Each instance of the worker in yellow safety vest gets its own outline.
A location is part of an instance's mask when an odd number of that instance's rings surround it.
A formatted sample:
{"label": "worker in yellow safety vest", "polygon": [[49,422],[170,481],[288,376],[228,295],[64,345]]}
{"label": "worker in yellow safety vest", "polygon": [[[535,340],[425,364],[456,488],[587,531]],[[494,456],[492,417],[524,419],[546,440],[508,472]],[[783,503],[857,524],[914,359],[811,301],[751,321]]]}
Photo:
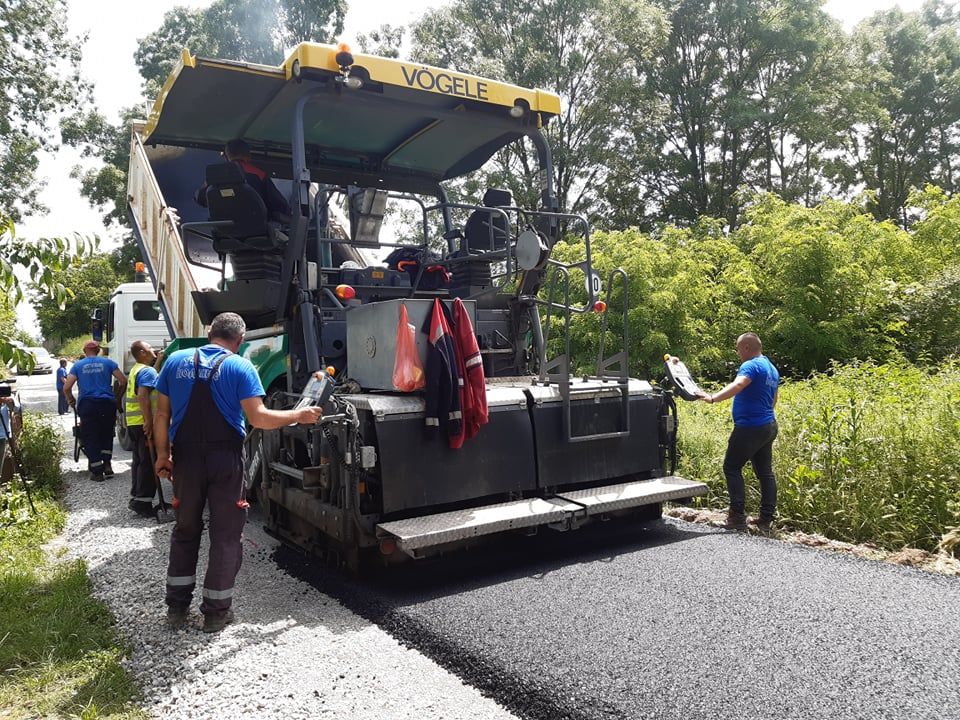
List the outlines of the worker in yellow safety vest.
{"label": "worker in yellow safety vest", "polygon": [[153,416],[156,405],[156,395],[154,391],[157,383],[158,374],[154,367],[158,355],[148,343],[139,340],[132,343],[130,351],[135,363],[130,371],[125,396],[125,414],[126,424],[132,447],[131,475],[132,479],[129,508],[142,517],[154,517],[156,512],[153,502],[156,489],[156,482],[150,450],[153,440]]}

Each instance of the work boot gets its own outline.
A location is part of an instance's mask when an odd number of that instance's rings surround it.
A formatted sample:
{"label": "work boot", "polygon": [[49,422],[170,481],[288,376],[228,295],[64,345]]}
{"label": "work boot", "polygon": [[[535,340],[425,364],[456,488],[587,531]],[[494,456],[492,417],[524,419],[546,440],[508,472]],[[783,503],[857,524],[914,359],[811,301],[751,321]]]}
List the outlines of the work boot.
{"label": "work boot", "polygon": [[91,472],[89,478],[92,482],[103,482],[104,478],[103,474]]}
{"label": "work boot", "polygon": [[220,613],[210,613],[204,615],[203,633],[216,633],[222,631],[226,626],[234,621],[234,614],[232,610],[228,609],[227,611]]}
{"label": "work boot", "polygon": [[189,605],[169,605],[167,611],[166,622],[167,626],[173,629],[177,629],[185,627],[188,623],[189,619]]}
{"label": "work boot", "polygon": [[128,507],[138,515],[145,518],[151,518],[155,516],[155,512],[151,502],[141,501],[131,498],[128,503]]}
{"label": "work boot", "polygon": [[756,517],[751,517],[747,522],[750,528],[762,533],[767,533],[771,532],[774,519],[772,516],[767,516],[762,514]]}
{"label": "work boot", "polygon": [[112,479],[115,475],[114,471],[110,462],[105,460],[103,468],[103,474],[106,479]]}
{"label": "work boot", "polygon": [[745,513],[729,510],[722,527],[727,529],[741,531],[747,531],[747,518]]}

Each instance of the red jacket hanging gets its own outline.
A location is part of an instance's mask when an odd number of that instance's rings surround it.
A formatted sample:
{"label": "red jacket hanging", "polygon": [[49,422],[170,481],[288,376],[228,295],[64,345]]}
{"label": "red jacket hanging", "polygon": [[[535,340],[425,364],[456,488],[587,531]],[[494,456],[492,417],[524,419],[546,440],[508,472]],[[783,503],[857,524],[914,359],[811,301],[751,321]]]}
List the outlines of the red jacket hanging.
{"label": "red jacket hanging", "polygon": [[486,424],[489,420],[486,392],[486,386],[482,360],[473,326],[465,306],[461,299],[457,298],[453,304],[453,333],[460,367],[461,389],[461,405],[464,434],[463,439],[474,438],[479,432],[480,426]]}

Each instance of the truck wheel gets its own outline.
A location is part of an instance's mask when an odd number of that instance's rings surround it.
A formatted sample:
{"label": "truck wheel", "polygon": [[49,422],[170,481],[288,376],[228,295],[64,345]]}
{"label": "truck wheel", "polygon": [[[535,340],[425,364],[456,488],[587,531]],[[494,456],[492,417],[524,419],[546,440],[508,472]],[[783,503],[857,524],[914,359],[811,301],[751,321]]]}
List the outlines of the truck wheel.
{"label": "truck wheel", "polygon": [[126,427],[121,425],[118,423],[116,427],[116,436],[118,443],[123,450],[127,451],[131,451],[133,446],[132,441]]}

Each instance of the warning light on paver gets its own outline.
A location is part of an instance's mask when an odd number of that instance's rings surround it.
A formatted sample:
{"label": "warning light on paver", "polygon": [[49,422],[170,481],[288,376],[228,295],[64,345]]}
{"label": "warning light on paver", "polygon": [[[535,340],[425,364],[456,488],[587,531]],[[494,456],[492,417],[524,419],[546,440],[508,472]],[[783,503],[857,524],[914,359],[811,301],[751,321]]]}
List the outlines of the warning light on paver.
{"label": "warning light on paver", "polygon": [[341,300],[349,300],[356,297],[356,291],[352,286],[345,284],[340,284],[335,289],[335,295]]}

